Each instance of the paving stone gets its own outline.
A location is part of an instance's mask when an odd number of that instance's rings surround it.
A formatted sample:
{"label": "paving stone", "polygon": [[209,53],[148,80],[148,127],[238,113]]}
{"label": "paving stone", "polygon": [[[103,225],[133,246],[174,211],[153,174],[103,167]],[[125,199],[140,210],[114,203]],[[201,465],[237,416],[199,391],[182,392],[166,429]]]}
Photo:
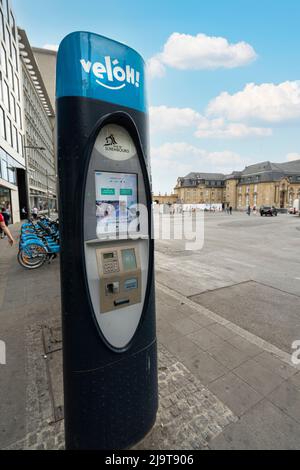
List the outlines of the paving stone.
{"label": "paving stone", "polygon": [[271,354],[265,351],[259,355],[254,358],[255,361],[259,363],[263,366],[277,374],[283,378],[288,378],[293,375],[297,373],[297,369],[294,367],[287,364],[283,362],[278,358]]}
{"label": "paving stone", "polygon": [[236,333],[234,332],[222,325],[217,323],[214,324],[207,327],[207,328],[214,333],[219,336],[223,339],[226,340],[231,337],[236,335]]}
{"label": "paving stone", "polygon": [[289,382],[290,382],[294,385],[300,390],[300,372],[298,372],[298,373],[290,378],[289,377]]}
{"label": "paving stone", "polygon": [[262,366],[258,363],[251,359],[250,359],[232,371],[260,394],[266,395],[276,388],[283,380],[283,378]]}
{"label": "paving stone", "polygon": [[186,319],[183,319],[172,322],[173,327],[177,330],[183,335],[187,335],[200,329],[201,327],[199,324],[188,318],[184,318]]}
{"label": "paving stone", "polygon": [[222,365],[216,360],[212,357],[206,352],[198,350],[197,355],[195,355],[191,358],[185,363],[185,359],[182,360],[199,379],[204,385],[206,385],[220,377],[224,375],[229,370],[224,366]]}
{"label": "paving stone", "polygon": [[[287,380],[282,383],[281,385],[268,395],[268,399],[279,408],[292,418],[296,420],[300,423],[300,388],[296,386],[291,382]],[[300,446],[300,435],[299,437],[299,448]]]}
{"label": "paving stone", "polygon": [[207,328],[201,328],[201,329],[187,336],[188,340],[189,339],[199,346],[202,350],[206,351],[210,349],[219,344],[222,339],[217,335],[211,331]]}
{"label": "paving stone", "polygon": [[[168,350],[160,344],[158,350],[160,378],[159,383],[160,405],[155,426],[150,433],[136,448],[141,449],[200,449],[207,448],[208,443],[221,432],[230,423],[237,419],[230,409],[206,388],[191,371]],[[64,420],[52,424],[53,418],[49,389],[48,376],[46,372],[47,363],[42,356],[42,344],[41,325],[35,325],[29,332],[31,348],[28,352],[29,356],[29,365],[31,382],[27,392],[30,405],[28,409],[30,414],[27,429],[32,428],[32,432],[28,433],[24,439],[12,444],[9,448],[34,450],[38,449],[64,449]],[[199,355],[196,347],[180,335],[179,347],[184,356],[189,357],[193,354]],[[54,352],[48,355],[58,354]]]}
{"label": "paving stone", "polygon": [[248,341],[239,335],[235,335],[226,339],[226,341],[238,349],[239,349],[248,356],[251,357],[257,356],[257,355],[262,353],[264,351],[256,345]]}
{"label": "paving stone", "polygon": [[246,412],[250,408],[255,404],[261,400],[263,396],[257,392],[245,382],[235,375],[230,372],[229,373],[218,379],[209,385],[209,389],[237,415],[240,416]]}
{"label": "paving stone", "polygon": [[247,412],[238,423],[227,426],[221,435],[213,439],[209,446],[211,449],[258,450],[286,450],[299,449],[300,425],[267,400],[268,399],[264,399]]}
{"label": "paving stone", "polygon": [[194,310],[195,314],[194,312],[190,317],[190,319],[194,321],[200,325],[204,327],[215,323],[215,320],[214,320],[210,318],[206,315],[199,313],[201,312],[195,312]]}
{"label": "paving stone", "polygon": [[233,369],[247,360],[248,356],[244,353],[230,344],[224,341],[220,342],[219,340],[219,344],[210,349],[209,352],[213,357],[230,370]]}

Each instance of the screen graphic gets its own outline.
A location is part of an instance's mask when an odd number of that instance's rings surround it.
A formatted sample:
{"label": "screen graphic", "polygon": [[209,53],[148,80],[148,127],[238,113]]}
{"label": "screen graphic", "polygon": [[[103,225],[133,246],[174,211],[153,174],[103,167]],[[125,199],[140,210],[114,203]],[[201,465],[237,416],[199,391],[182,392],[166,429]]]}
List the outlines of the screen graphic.
{"label": "screen graphic", "polygon": [[125,271],[129,271],[133,270],[137,268],[136,258],[134,249],[125,249],[127,250],[122,250],[122,257],[123,267]]}
{"label": "screen graphic", "polygon": [[96,199],[97,237],[101,238],[105,235],[109,235],[127,232],[128,226],[132,220],[136,218],[137,192],[137,174],[96,172],[95,177]]}

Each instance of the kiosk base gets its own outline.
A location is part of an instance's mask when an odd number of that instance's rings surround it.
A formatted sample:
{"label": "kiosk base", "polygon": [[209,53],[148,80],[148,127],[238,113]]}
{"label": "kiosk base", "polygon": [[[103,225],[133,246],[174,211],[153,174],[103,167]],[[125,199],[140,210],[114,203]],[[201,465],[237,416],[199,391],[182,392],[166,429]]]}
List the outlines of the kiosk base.
{"label": "kiosk base", "polygon": [[[157,345],[155,341],[150,347],[124,359],[119,360],[116,354],[116,362],[99,369],[92,371],[72,372],[65,380],[68,396],[65,412],[67,425],[65,429],[66,443],[66,449],[73,450],[118,450],[127,449],[141,441],[154,425],[158,404],[157,398],[158,392],[154,386],[157,382]],[[78,392],[72,401],[72,387]]]}

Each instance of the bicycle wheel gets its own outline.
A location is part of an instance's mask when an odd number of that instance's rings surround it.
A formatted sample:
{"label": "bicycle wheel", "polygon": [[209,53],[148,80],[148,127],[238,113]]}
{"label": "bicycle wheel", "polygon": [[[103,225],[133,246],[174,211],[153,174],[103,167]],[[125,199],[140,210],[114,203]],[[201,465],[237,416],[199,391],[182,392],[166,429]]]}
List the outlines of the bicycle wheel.
{"label": "bicycle wheel", "polygon": [[43,265],[47,258],[47,252],[46,248],[35,244],[31,244],[20,250],[18,254],[18,261],[21,266],[28,269],[37,269]]}

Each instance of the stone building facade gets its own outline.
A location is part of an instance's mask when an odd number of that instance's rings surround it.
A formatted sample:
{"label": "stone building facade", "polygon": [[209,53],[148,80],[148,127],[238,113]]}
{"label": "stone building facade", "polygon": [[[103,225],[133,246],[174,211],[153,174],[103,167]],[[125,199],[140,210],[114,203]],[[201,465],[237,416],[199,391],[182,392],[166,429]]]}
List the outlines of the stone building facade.
{"label": "stone building facade", "polygon": [[249,205],[252,207],[259,207],[263,205],[268,205],[283,209],[291,208],[295,200],[300,198],[300,160],[282,163],[273,163],[268,161],[248,166],[242,171],[238,172],[236,171],[228,175],[213,173],[191,173],[184,177],[178,178],[174,191],[177,197],[177,202],[187,204],[223,204],[231,206],[235,209],[241,210],[246,209]]}
{"label": "stone building facade", "polygon": [[178,178],[176,188],[175,186],[174,191],[177,196],[178,203],[187,204],[211,204],[222,203],[224,200],[225,178],[224,174],[214,173],[191,173],[186,176]]}
{"label": "stone building facade", "polygon": [[159,194],[157,195],[153,195],[153,202],[157,204],[167,204],[171,205],[175,203],[177,203],[177,195],[175,194],[166,195],[168,194],[163,195]]}

